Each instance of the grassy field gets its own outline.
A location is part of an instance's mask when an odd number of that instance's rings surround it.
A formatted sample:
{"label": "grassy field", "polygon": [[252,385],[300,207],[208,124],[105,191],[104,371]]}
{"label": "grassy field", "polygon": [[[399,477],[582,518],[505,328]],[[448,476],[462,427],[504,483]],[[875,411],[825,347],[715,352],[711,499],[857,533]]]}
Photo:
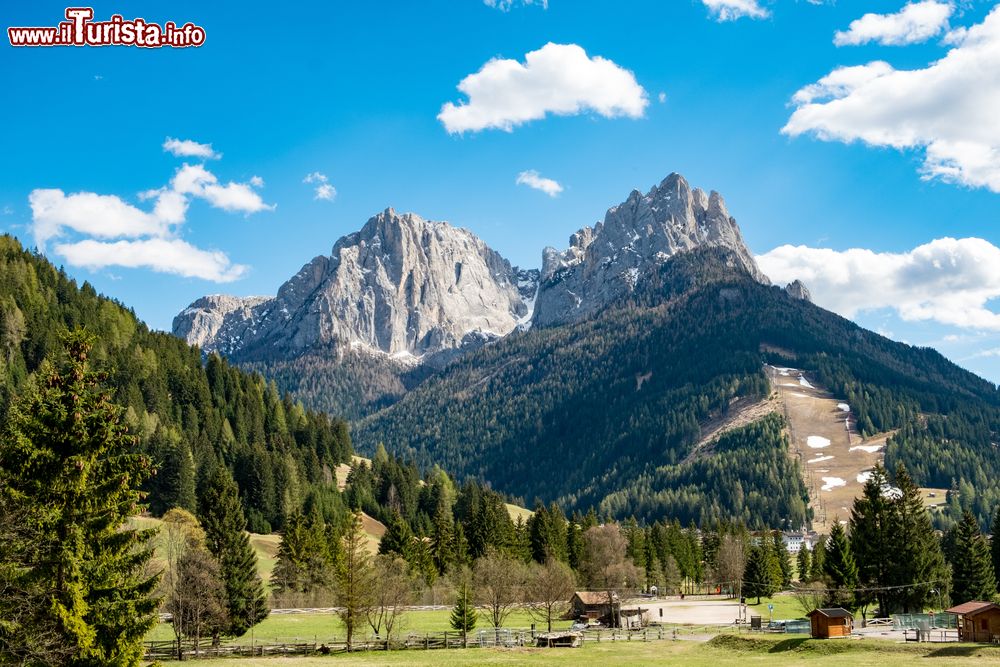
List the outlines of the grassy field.
{"label": "grassy field", "polygon": [[[748,604],[748,615],[759,615],[766,623],[769,618],[768,604],[773,604],[774,609],[770,617],[776,620],[789,620],[793,619],[804,618],[804,612],[797,602],[793,595],[777,595],[770,598],[761,598],[761,605]],[[756,598],[748,598],[748,602],[756,602]]]}
{"label": "grassy field", "polygon": [[[320,641],[344,638],[344,633],[340,620],[333,614],[283,614],[270,616],[254,628],[255,641],[284,642],[293,642],[297,640]],[[451,630],[449,610],[409,611],[402,618],[402,633],[437,633]],[[510,628],[529,628],[534,621],[539,629],[542,624],[535,620],[525,611],[517,610],[510,615],[504,625]],[[173,640],[174,636],[171,626],[166,623],[159,623],[148,636],[148,640]],[[560,629],[570,626],[571,621],[558,621],[552,627]],[[485,618],[480,618],[476,629],[484,629],[490,627]],[[247,634],[237,642],[249,645],[251,637]]]}
{"label": "grassy field", "polygon": [[[547,649],[398,651],[322,657],[238,659],[238,664],[256,667],[317,667],[327,665],[349,665],[353,667],[372,667],[386,665],[406,665],[434,667],[452,665],[523,665],[532,667],[589,664],[625,664],[634,666],[671,665],[706,667],[753,664],[778,666],[812,664],[838,666],[905,666],[917,661],[940,667],[976,664],[1000,665],[1000,647],[951,644],[903,644],[874,640],[813,640],[800,636],[792,636],[752,638],[721,636],[705,643],[685,641],[590,643],[579,649]],[[217,666],[237,664],[236,660],[200,660],[198,665]]]}

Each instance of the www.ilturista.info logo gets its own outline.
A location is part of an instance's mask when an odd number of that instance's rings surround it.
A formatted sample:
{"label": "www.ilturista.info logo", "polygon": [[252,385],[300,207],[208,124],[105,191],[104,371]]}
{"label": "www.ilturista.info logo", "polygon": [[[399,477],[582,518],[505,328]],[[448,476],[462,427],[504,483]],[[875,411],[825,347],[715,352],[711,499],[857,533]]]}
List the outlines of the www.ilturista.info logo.
{"label": "www.ilturista.info logo", "polygon": [[142,18],[127,20],[115,13],[108,21],[93,21],[94,11],[89,7],[70,7],[65,10],[66,20],[53,27],[11,27],[7,28],[10,44],[15,47],[92,46],[134,46],[146,48],[171,47],[180,48],[201,46],[206,40],[206,29],[189,22],[180,27],[170,20],[162,25],[147,22]]}

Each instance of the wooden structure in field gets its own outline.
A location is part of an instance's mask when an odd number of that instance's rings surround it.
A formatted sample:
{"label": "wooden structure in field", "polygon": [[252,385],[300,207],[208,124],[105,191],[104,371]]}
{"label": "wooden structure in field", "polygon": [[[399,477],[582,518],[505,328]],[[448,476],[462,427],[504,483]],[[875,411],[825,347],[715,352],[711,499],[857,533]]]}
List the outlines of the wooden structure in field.
{"label": "wooden structure in field", "polygon": [[571,617],[591,623],[599,622],[614,626],[617,613],[620,606],[620,600],[616,592],[610,594],[605,591],[576,591],[570,601]]}
{"label": "wooden structure in field", "polygon": [[990,602],[980,601],[970,601],[946,610],[946,613],[958,615],[958,623],[959,641],[967,642],[1000,643],[1000,606]]}
{"label": "wooden structure in field", "polygon": [[853,630],[853,615],[848,611],[842,608],[818,608],[807,614],[811,624],[811,637],[816,638],[821,638],[825,639],[850,636]]}
{"label": "wooden structure in field", "polygon": [[536,639],[536,646],[542,648],[577,648],[581,646],[583,641],[583,634],[579,632],[569,631],[554,632],[538,635]]}

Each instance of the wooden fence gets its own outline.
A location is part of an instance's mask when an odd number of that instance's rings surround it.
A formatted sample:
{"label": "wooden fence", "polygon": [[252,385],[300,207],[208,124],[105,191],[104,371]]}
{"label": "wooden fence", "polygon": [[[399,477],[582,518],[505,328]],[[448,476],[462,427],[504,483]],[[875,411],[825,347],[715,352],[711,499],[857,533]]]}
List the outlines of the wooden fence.
{"label": "wooden fence", "polygon": [[[317,638],[311,641],[270,642],[266,641],[243,644],[228,642],[212,645],[210,640],[203,640],[197,650],[192,640],[149,641],[145,643],[147,660],[168,660],[247,656],[335,654],[348,652],[346,638],[333,638],[324,641]],[[367,638],[354,640],[350,651],[422,650],[534,646],[538,631],[500,628],[472,631],[465,639],[460,632],[450,631],[435,633],[411,634],[388,641],[383,639]],[[717,634],[721,632],[741,632],[740,628],[728,626],[653,626],[640,629],[596,629],[583,632],[583,642],[641,642],[671,640],[694,634]]]}

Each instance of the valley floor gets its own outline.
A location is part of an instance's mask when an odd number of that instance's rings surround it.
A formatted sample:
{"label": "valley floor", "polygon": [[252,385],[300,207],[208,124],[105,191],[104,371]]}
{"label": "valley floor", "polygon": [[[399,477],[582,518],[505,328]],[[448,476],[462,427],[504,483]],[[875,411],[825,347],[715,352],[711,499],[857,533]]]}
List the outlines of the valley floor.
{"label": "valley floor", "polygon": [[650,666],[655,665],[683,665],[692,667],[753,664],[775,666],[812,664],[838,666],[880,666],[912,665],[915,661],[941,667],[976,664],[1000,665],[1000,647],[963,644],[908,644],[875,640],[812,640],[803,636],[753,637],[721,636],[707,642],[676,641],[626,642],[591,642],[578,649],[481,649],[414,651],[292,658],[223,659],[198,661],[205,667],[226,667],[237,664],[253,667],[320,667],[330,665],[349,665],[353,667],[372,667],[386,665],[440,666],[459,665],[548,666],[589,664]]}

